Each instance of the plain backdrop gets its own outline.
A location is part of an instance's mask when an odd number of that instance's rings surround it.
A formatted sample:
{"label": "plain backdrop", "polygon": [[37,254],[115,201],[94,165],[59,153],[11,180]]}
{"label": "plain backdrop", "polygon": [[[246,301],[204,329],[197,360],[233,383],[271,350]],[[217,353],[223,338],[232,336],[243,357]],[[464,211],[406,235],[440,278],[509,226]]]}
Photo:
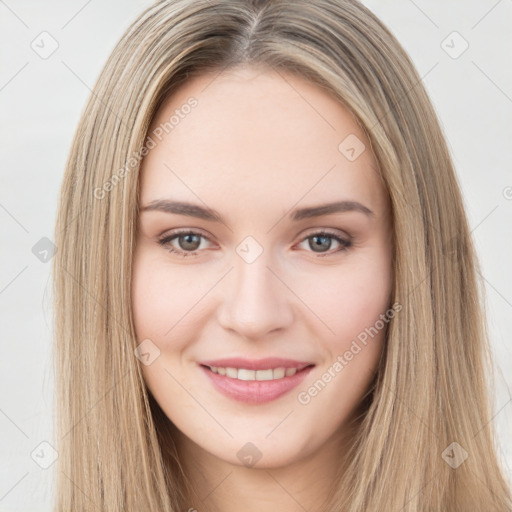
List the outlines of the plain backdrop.
{"label": "plain backdrop", "polygon": [[[112,0],[30,1],[0,0],[0,160],[1,176],[0,199],[1,244],[0,281],[1,340],[0,371],[0,511],[50,511],[54,493],[53,434],[53,373],[51,360],[52,328],[50,259],[37,250],[52,240],[58,194],[72,137],[91,90],[110,52],[129,24],[150,2],[142,0]],[[384,21],[412,57],[435,106],[455,162],[472,231],[479,253],[487,292],[488,318],[496,367],[496,396],[492,416],[508,478],[512,477],[512,350],[510,338],[512,311],[512,172],[512,69],[511,63],[512,0],[431,1],[421,0],[365,0],[365,4]],[[52,45],[59,44],[50,56],[40,54],[52,50]]]}

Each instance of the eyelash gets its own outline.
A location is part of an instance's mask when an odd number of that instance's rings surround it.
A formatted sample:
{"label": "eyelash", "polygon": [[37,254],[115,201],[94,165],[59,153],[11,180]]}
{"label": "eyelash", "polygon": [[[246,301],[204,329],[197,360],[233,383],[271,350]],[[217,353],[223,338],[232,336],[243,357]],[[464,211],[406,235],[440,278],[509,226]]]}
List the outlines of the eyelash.
{"label": "eyelash", "polygon": [[[159,244],[167,249],[171,253],[175,254],[180,257],[196,256],[199,251],[184,251],[175,249],[174,247],[170,246],[170,242],[176,238],[183,235],[196,235],[208,240],[208,238],[199,232],[188,230],[183,230],[179,231],[176,231],[169,235],[168,234],[158,240]],[[332,252],[320,253],[315,256],[320,257],[330,256],[340,252],[346,252],[352,245],[352,241],[343,239],[336,234],[327,230],[320,230],[319,232],[315,232],[302,239],[299,243],[301,243],[316,236],[324,236],[335,239],[340,245],[340,247]]]}

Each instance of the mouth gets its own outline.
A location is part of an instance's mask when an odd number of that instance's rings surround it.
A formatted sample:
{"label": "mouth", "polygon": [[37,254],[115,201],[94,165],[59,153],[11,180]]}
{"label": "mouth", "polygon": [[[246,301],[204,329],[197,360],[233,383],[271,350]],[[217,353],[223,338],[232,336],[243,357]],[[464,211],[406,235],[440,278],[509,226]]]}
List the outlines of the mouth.
{"label": "mouth", "polygon": [[204,365],[200,363],[199,367],[215,390],[231,399],[248,404],[260,404],[272,401],[288,393],[302,382],[313,369],[316,364],[304,363],[294,367],[279,367],[256,369]]}
{"label": "mouth", "polygon": [[245,368],[227,367],[204,365],[200,365],[214,373],[231,379],[235,379],[243,381],[268,381],[279,380],[293,376],[309,368],[314,366],[314,364],[303,364],[297,367],[278,367],[258,370]]}

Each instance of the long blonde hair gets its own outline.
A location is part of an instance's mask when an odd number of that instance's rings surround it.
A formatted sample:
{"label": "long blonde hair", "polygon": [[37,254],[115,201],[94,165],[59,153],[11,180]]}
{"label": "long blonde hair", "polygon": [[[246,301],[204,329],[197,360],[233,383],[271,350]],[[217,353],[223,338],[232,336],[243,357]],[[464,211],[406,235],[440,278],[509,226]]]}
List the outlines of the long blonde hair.
{"label": "long blonde hair", "polygon": [[326,510],[347,512],[509,511],[511,497],[497,456],[488,389],[492,368],[484,318],[482,283],[476,279],[478,264],[451,159],[431,103],[409,57],[384,25],[365,6],[350,0],[175,0],[156,3],[143,11],[123,35],[103,69],[79,123],[66,166],[55,225],[56,254],[53,260],[56,388],[57,489],[56,512],[90,510],[168,512],[188,509],[190,486],[173,441],[173,427],[146,390],[134,348],[143,340],[136,340],[131,313],[131,272],[138,214],[139,170],[149,126],[163,100],[192,75],[248,63],[299,74],[331,93],[352,112],[368,136],[391,202],[394,231],[394,281],[392,301],[402,304],[401,312],[389,324],[385,352],[347,463]]}

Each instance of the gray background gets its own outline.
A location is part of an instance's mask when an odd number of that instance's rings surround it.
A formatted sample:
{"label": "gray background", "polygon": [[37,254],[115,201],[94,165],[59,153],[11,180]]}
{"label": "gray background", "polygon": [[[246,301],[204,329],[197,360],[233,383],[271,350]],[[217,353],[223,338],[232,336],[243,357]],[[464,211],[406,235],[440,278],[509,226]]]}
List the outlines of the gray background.
{"label": "gray background", "polygon": [[[67,154],[80,115],[103,64],[127,25],[151,2],[140,0],[82,1],[0,1],[0,63],[1,159],[0,218],[1,225],[0,304],[2,330],[0,365],[0,511],[50,510],[54,491],[54,477],[52,461],[53,372],[50,357],[52,339],[50,262],[35,256],[33,250],[44,236],[52,240],[57,201]],[[510,229],[512,217],[512,132],[512,68],[511,64],[512,0],[447,1],[405,0],[389,1],[365,0],[366,4],[387,24],[412,57],[437,110],[455,162],[473,234],[479,253],[487,292],[488,318],[497,372],[494,411],[491,418],[498,433],[499,451],[506,466],[507,475],[512,481],[512,350],[510,338],[512,311],[512,240]],[[53,54],[43,59],[33,48],[45,37],[45,49],[50,48],[50,37],[39,35],[46,30],[59,45]]]}

